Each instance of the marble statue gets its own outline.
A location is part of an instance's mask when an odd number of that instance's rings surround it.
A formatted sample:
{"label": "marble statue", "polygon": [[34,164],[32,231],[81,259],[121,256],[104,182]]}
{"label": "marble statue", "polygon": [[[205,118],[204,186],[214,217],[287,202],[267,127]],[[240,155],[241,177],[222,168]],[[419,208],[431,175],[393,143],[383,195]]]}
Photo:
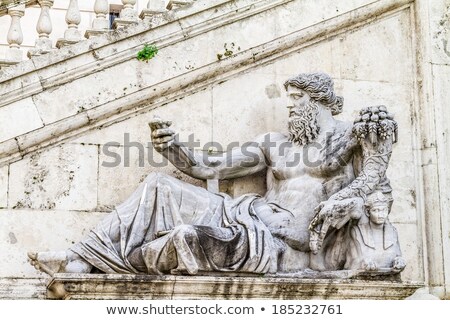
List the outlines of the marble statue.
{"label": "marble statue", "polygon": [[[390,206],[392,202],[390,183],[385,175],[393,145],[396,140],[397,125],[384,106],[365,108],[353,124],[336,120],[333,116],[342,112],[343,99],[335,94],[333,80],[324,73],[309,73],[290,78],[284,85],[288,96],[289,135],[273,132],[262,134],[241,148],[236,148],[207,162],[201,153],[193,151],[177,140],[170,121],[155,120],[150,124],[153,147],[184,173],[198,179],[232,179],[267,170],[267,190],[266,195],[248,194],[234,199],[224,193],[214,193],[160,173],[151,173],[129,198],[121,204],[93,229],[86,238],[65,251],[29,253],[30,262],[38,269],[51,274],[59,272],[87,273],[92,272],[146,274],[199,274],[211,272],[235,272],[252,274],[271,274],[300,271],[308,268],[329,271],[361,267],[357,261],[368,257],[381,268],[394,262],[394,267],[402,268],[402,261],[392,262],[400,255],[397,237],[390,224],[385,221],[383,234],[391,237],[381,250],[377,241],[380,235],[373,230],[376,247],[374,253],[365,248],[367,236],[358,237],[354,228],[367,229],[365,218],[356,207],[365,206],[372,193],[382,194],[385,205]],[[352,250],[346,251],[342,243],[353,242]],[[385,259],[382,250],[393,251]],[[336,263],[329,263],[334,255]]]}

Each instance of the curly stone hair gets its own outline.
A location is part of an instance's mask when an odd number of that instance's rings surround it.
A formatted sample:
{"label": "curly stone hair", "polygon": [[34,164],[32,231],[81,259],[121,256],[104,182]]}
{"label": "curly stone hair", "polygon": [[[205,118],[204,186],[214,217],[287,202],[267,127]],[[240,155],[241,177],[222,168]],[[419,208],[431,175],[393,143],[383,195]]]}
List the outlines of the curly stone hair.
{"label": "curly stone hair", "polygon": [[342,112],[343,104],[343,97],[336,95],[334,91],[334,83],[330,76],[324,73],[302,73],[297,76],[287,80],[284,84],[286,91],[289,85],[304,90],[314,99],[322,103],[331,110],[332,115],[336,115]]}

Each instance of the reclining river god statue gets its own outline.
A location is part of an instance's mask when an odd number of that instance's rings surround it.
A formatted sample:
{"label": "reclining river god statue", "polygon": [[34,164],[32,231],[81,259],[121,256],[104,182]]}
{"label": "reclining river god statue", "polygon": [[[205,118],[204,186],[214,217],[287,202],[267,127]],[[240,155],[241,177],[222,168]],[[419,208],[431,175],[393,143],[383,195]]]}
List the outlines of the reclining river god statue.
{"label": "reclining river god statue", "polygon": [[[265,170],[267,177],[267,191],[265,195],[247,194],[234,199],[225,193],[212,192],[161,173],[151,173],[125,202],[119,205],[92,230],[86,238],[65,251],[28,253],[30,262],[38,269],[50,274],[62,272],[87,273],[94,272],[132,274],[202,274],[210,272],[227,272],[251,274],[281,274],[310,270],[331,272],[344,269],[359,270],[377,270],[378,266],[389,272],[398,273],[406,266],[401,256],[396,230],[386,219],[393,203],[390,184],[385,174],[392,151],[393,143],[397,141],[397,124],[385,106],[364,107],[354,123],[338,121],[333,117],[342,111],[343,99],[335,94],[333,80],[324,73],[301,74],[286,81],[284,85],[288,99],[288,135],[274,132],[262,134],[243,146],[215,156],[213,161],[206,161],[203,155],[188,148],[177,140],[170,121],[156,120],[150,123],[153,146],[177,168],[191,177],[204,180],[238,178]],[[393,247],[385,262],[381,251],[375,248],[373,252],[362,247],[367,239],[378,239],[378,234],[368,237],[368,232],[387,225]],[[367,202],[375,197],[385,208],[385,219],[367,218],[376,211]],[[383,246],[383,241],[371,241],[374,246]],[[373,221],[377,222],[373,229],[369,226]],[[362,235],[355,234],[362,230],[366,233]]]}

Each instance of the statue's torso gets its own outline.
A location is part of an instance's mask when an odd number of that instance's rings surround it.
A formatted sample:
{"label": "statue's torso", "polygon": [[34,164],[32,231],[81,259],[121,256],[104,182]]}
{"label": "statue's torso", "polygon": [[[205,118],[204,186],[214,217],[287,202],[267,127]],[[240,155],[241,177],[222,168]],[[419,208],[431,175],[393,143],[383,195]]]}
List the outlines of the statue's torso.
{"label": "statue's torso", "polygon": [[[272,224],[271,229],[276,229],[280,236],[287,239],[289,244],[296,249],[304,251],[309,251],[309,237],[308,226],[315,214],[314,209],[323,201],[327,200],[330,195],[326,185],[338,176],[350,181],[353,177],[347,177],[347,172],[351,164],[344,166],[332,174],[322,169],[325,159],[325,153],[327,135],[319,136],[314,144],[303,146],[296,145],[289,142],[287,137],[281,134],[271,134],[271,141],[276,141],[273,147],[263,150],[270,165],[267,172],[267,191],[264,197],[268,203],[273,203],[291,212],[284,212],[274,213],[280,215],[279,223]],[[340,131],[333,134],[341,135]]]}

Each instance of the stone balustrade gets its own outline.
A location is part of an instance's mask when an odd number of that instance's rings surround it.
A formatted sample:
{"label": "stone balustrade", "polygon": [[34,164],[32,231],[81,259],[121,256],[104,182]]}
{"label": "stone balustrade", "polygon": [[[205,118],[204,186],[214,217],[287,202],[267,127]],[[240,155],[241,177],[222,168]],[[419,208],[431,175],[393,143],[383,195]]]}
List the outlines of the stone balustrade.
{"label": "stone balustrade", "polygon": [[[7,35],[7,40],[9,47],[5,55],[0,58],[0,69],[16,64],[22,61],[24,55],[21,46],[24,37],[23,30],[21,26],[21,19],[26,13],[26,7],[35,4],[40,5],[40,13],[36,27],[37,37],[34,47],[28,50],[27,55],[30,59],[36,56],[42,55],[69,45],[75,44],[84,39],[79,29],[81,17],[78,0],[70,0],[66,13],[65,19],[67,26],[63,38],[58,39],[54,47],[50,36],[53,30],[53,26],[50,13],[55,0],[38,0],[36,1],[23,1],[13,7],[8,1],[8,7],[1,2],[0,3],[4,8],[0,13],[9,15],[11,19],[9,31]],[[112,29],[121,29],[129,25],[138,24],[143,20],[152,27],[159,24],[164,21],[165,14],[169,11],[178,9],[192,4],[196,0],[149,0],[145,9],[138,15],[137,11],[135,7],[137,0],[122,0],[123,7],[118,18],[115,19],[112,25]],[[110,23],[108,16],[109,12],[109,0],[96,0],[93,4],[93,9],[95,16],[92,23],[92,27],[85,32],[84,38],[91,38],[99,36],[105,33],[111,32]]]}

